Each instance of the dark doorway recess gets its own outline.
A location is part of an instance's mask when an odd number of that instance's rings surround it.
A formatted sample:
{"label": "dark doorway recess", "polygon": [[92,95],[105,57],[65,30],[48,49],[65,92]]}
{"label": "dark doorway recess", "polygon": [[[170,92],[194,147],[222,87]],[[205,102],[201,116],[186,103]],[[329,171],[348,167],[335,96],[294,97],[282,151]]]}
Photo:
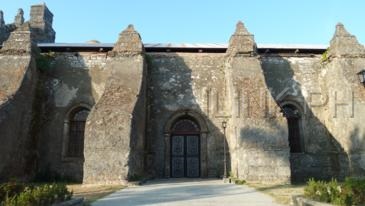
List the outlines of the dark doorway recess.
{"label": "dark doorway recess", "polygon": [[285,117],[287,118],[288,128],[288,137],[290,149],[291,154],[292,153],[302,153],[303,151],[303,147],[301,138],[300,121],[301,116],[299,111],[295,106],[291,105],[285,105],[283,108]]}
{"label": "dark doorway recess", "polygon": [[191,178],[200,177],[200,129],[199,125],[192,120],[188,119],[180,119],[173,125],[171,135],[171,177],[176,178],[183,177],[187,177]]}

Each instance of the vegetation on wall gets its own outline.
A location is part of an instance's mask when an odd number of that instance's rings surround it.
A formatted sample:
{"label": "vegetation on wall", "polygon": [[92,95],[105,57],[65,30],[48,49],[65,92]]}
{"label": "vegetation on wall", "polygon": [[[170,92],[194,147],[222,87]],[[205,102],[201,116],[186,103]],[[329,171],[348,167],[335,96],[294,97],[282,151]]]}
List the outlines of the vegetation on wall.
{"label": "vegetation on wall", "polygon": [[322,54],[321,59],[321,63],[327,63],[325,62],[329,61],[329,55],[328,57],[329,49],[328,49]]}
{"label": "vegetation on wall", "polygon": [[38,67],[39,71],[44,72],[48,71],[51,67],[51,65],[55,58],[55,52],[50,52],[46,53],[41,53],[37,56],[36,60],[37,64],[37,69]]}
{"label": "vegetation on wall", "polygon": [[365,205],[365,179],[346,178],[345,182],[339,183],[334,179],[328,182],[322,181],[317,181],[313,179],[309,180],[304,190],[304,195],[308,198],[312,199],[316,201],[325,202],[337,205],[344,205],[348,206],[355,205]]}

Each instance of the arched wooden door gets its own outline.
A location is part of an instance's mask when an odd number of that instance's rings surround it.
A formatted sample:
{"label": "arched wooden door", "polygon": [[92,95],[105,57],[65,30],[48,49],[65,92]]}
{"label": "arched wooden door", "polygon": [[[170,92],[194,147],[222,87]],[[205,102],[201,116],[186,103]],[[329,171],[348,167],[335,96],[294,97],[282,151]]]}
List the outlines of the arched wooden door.
{"label": "arched wooden door", "polygon": [[182,177],[188,177],[192,178],[196,177],[200,177],[200,129],[199,125],[192,120],[188,119],[181,119],[176,121],[171,130],[171,177],[175,178]]}

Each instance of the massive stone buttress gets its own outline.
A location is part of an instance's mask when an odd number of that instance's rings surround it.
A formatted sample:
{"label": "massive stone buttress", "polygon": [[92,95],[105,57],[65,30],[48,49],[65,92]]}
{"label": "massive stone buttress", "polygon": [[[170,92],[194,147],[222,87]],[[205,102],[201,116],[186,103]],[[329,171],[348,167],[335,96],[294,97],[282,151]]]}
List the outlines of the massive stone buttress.
{"label": "massive stone buttress", "polygon": [[37,72],[36,59],[39,51],[36,47],[36,42],[54,42],[55,36],[52,27],[52,15],[44,4],[40,5],[36,5],[31,8],[31,20],[24,23],[23,10],[19,9],[17,14],[14,19],[14,23],[6,24],[3,18],[3,12],[0,10],[0,43],[2,47],[0,51],[0,140],[3,144],[0,145],[0,181],[11,178],[24,179],[32,179],[37,168],[38,155],[37,153],[38,139],[37,116],[41,114],[38,109],[42,103],[37,98],[38,70]]}
{"label": "massive stone buttress", "polygon": [[143,45],[140,36],[130,24],[120,35],[118,40],[113,49],[109,54],[105,69],[110,73],[103,94],[92,110],[86,122],[84,155],[85,157],[83,183],[118,183],[141,176],[143,172],[144,159],[143,157],[145,126],[145,62]]}
{"label": "massive stone buttress", "polygon": [[256,44],[253,37],[244,26],[242,22],[238,22],[235,33],[231,36],[226,54],[225,72],[226,72],[227,89],[230,97],[228,104],[232,115],[229,121],[228,137],[227,141],[230,149],[232,173],[238,177],[250,181],[287,183],[290,179],[289,148],[288,141],[288,135],[286,121],[274,99],[271,95],[269,89],[265,83],[265,79],[259,58],[256,54]]}
{"label": "massive stone buttress", "polygon": [[37,73],[34,55],[34,44],[31,29],[29,24],[25,23],[12,32],[0,51],[0,142],[2,142],[0,145],[0,181],[12,178],[25,178],[30,177],[33,171],[36,159],[32,125],[35,121],[33,112],[37,79]]}
{"label": "massive stone buttress", "polygon": [[340,146],[336,152],[348,160],[340,162],[341,170],[346,176],[364,176],[365,172],[365,131],[364,127],[365,115],[365,87],[359,80],[357,73],[365,68],[365,48],[357,40],[355,36],[351,34],[345,29],[343,24],[340,23],[336,25],[336,30],[329,47],[327,51],[327,59],[323,59],[320,78],[322,83],[322,88],[327,93],[322,95],[324,100],[326,101],[323,122],[334,139]]}

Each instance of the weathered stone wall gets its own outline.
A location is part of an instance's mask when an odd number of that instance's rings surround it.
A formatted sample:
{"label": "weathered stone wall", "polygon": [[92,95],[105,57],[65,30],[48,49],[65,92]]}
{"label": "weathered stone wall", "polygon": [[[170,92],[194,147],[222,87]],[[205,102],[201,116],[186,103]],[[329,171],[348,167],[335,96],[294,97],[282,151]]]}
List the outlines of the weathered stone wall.
{"label": "weathered stone wall", "polygon": [[244,40],[251,37],[240,23],[238,29],[232,38],[230,48],[226,54],[203,54],[173,53],[169,54],[155,53],[148,54],[148,96],[149,100],[148,109],[147,157],[148,173],[160,177],[170,177],[166,168],[171,163],[166,160],[170,154],[166,154],[166,149],[169,145],[165,135],[166,125],[174,114],[180,111],[191,111],[200,114],[204,119],[208,128],[205,145],[207,152],[207,172],[201,171],[203,176],[215,177],[223,175],[223,154],[224,137],[222,129],[222,121],[228,120],[227,135],[227,169],[239,177],[252,181],[265,181],[288,182],[290,177],[290,169],[286,122],[267,87],[259,59],[255,55],[255,44],[253,40]]}
{"label": "weathered stone wall", "polygon": [[[148,96],[149,100],[148,109],[147,157],[148,173],[161,177],[170,176],[165,173],[165,167],[170,163],[166,162],[164,129],[166,124],[174,113],[185,110],[197,112],[204,118],[208,128],[206,147],[207,151],[207,175],[211,177],[223,176],[223,133],[221,125],[223,120],[229,120],[227,132],[227,151],[232,151],[232,160],[228,162],[228,169],[232,168],[235,173],[239,169],[241,178],[256,180],[260,179],[253,175],[259,174],[266,178],[277,179],[281,174],[285,182],[289,179],[288,147],[286,127],[283,117],[278,117],[279,122],[271,123],[273,117],[265,117],[265,111],[259,110],[260,105],[250,100],[250,110],[255,113],[248,117],[245,111],[249,103],[237,98],[240,93],[260,98],[258,90],[266,91],[266,98],[272,98],[266,88],[263,74],[255,83],[252,76],[258,76],[257,72],[262,72],[259,61],[255,58],[250,60],[240,59],[232,64],[235,68],[226,68],[226,54],[205,54],[173,53],[169,54],[155,53],[148,53]],[[268,174],[263,171],[273,171],[268,167],[274,167],[279,172]],[[240,111],[233,111],[232,104],[236,108],[241,105]],[[276,166],[271,164],[274,158],[278,160]],[[257,158],[263,161],[257,166]],[[228,70],[232,70],[231,74],[226,74]],[[275,103],[271,100],[272,106],[276,107]],[[257,173],[257,169],[261,169],[262,173]],[[227,152],[227,158],[230,159],[229,152]],[[251,157],[256,153],[256,158]],[[247,142],[252,140],[252,144]],[[253,125],[257,126],[256,130]],[[251,173],[247,170],[251,169]]]}
{"label": "weathered stone wall", "polygon": [[[237,177],[251,181],[282,183],[305,180],[311,177],[326,179],[333,177],[340,178],[347,176],[365,176],[365,132],[362,127],[365,99],[365,89],[358,79],[357,74],[365,65],[365,48],[339,24],[327,52],[323,55],[296,52],[288,54],[258,53],[253,36],[240,21],[230,40],[226,53],[145,52],[140,36],[131,25],[121,33],[117,42],[111,52],[47,52],[38,57],[34,42],[54,42],[55,34],[52,28],[53,15],[45,5],[34,5],[31,10],[31,20],[24,23],[23,12],[19,10],[14,23],[6,25],[0,11],[0,42],[5,41],[0,52],[0,141],[0,179],[32,176],[36,167],[38,174],[48,174],[90,183],[117,183],[142,177],[170,177],[171,125],[180,117],[190,116],[200,124],[200,160],[202,177],[217,177],[223,175],[224,168],[223,159],[227,157],[227,170]],[[72,111],[80,106],[91,110],[86,126],[84,149],[84,157],[72,158],[65,156],[65,143],[67,139],[67,125]],[[302,149],[301,153],[290,153],[289,148],[287,123],[281,108],[286,105],[295,105],[300,116],[300,129]],[[226,136],[222,127],[222,121],[227,121]],[[224,155],[224,145],[228,147]]]}
{"label": "weathered stone wall", "polygon": [[147,150],[147,159],[146,164],[148,168],[146,169],[149,175],[160,177],[169,177],[165,170],[169,166],[170,162],[164,160],[171,154],[166,154],[165,148],[169,146],[165,141],[165,126],[172,116],[177,112],[186,110],[198,113],[204,120],[208,128],[208,132],[206,138],[206,142],[201,142],[201,144],[206,144],[207,158],[207,171],[201,171],[202,176],[217,177],[223,175],[223,136],[221,127],[223,107],[225,103],[225,97],[224,54],[205,54],[173,53],[169,54],[157,53],[150,53],[147,55],[148,63],[148,107]]}
{"label": "weathered stone wall", "polygon": [[346,173],[346,165],[340,165],[347,162],[340,145],[330,133],[326,127],[325,122],[325,113],[329,109],[325,99],[321,98],[327,96],[329,92],[321,87],[321,83],[320,76],[322,72],[321,63],[321,55],[309,57],[283,57],[263,56],[261,61],[264,72],[267,85],[270,89],[273,96],[281,105],[286,104],[290,104],[294,105],[299,109],[300,115],[300,131],[302,140],[303,152],[290,154],[291,161],[291,170],[292,180],[297,181],[304,181],[311,177],[326,179],[333,177],[338,177],[342,178]]}
{"label": "weathered stone wall", "polygon": [[67,145],[65,145],[67,132],[66,125],[69,120],[72,111],[80,107],[91,109],[101,96],[107,80],[107,74],[104,69],[107,59],[107,53],[89,52],[64,52],[60,53],[43,53],[43,59],[48,64],[42,69],[41,78],[44,95],[42,122],[43,129],[40,142],[40,162],[39,171],[40,175],[48,174],[50,178],[57,177],[81,181],[83,177],[83,168],[84,158],[70,158],[66,156],[65,151]]}
{"label": "weathered stone wall", "polygon": [[[228,169],[238,177],[253,181],[288,182],[291,175],[293,181],[301,181],[310,177],[323,178],[337,177],[342,178],[349,173],[349,161],[342,145],[326,127],[328,105],[323,104],[323,97],[328,91],[321,81],[324,75],[322,57],[318,55],[284,57],[267,55],[256,56],[254,41],[245,41],[245,46],[229,49],[227,54],[147,53],[147,79],[144,84],[148,87],[148,99],[147,124],[145,171],[148,176],[163,177],[170,176],[166,173],[169,162],[166,162],[166,138],[164,132],[166,124],[175,113],[181,111],[194,111],[203,117],[208,127],[206,147],[207,155],[207,171],[200,171],[207,176],[220,176],[223,172],[223,137],[221,125],[222,120],[229,120],[227,129]],[[303,152],[289,154],[287,129],[286,122],[277,105],[288,103],[296,105],[301,113],[301,136],[303,140]],[[134,67],[131,65],[141,61],[132,56],[119,58],[112,53],[107,57],[109,66],[105,73],[112,72],[117,80],[110,79],[106,82],[122,82],[134,75],[119,74],[118,68]],[[128,175],[128,163],[120,171],[117,178],[110,178],[97,172],[104,171],[115,173],[100,162],[102,169],[88,168],[92,175],[99,174],[103,180],[88,179],[84,182],[112,181],[126,179]],[[117,102],[129,95],[125,94],[120,96],[107,95],[101,103],[116,110],[112,114],[116,114],[121,111],[110,106],[109,102]],[[125,144],[120,145],[113,157],[124,154],[128,156],[130,149],[125,138]],[[109,137],[100,141],[85,145],[106,145]],[[96,128],[95,124],[89,122],[93,130],[94,135],[105,130]],[[238,31],[239,39],[252,38],[244,32]],[[93,161],[100,158],[101,153],[97,156],[91,153],[86,157]],[[133,47],[133,50],[120,50],[131,54],[142,47]],[[115,146],[100,147],[99,150],[115,150]],[[129,114],[136,103],[127,103]],[[75,65],[73,56],[63,60]],[[96,115],[95,119],[105,118],[106,109],[102,115]],[[121,121],[120,126],[131,123]],[[233,46],[241,41],[233,41]],[[104,95],[114,93],[104,91]],[[115,138],[117,133],[108,136]],[[127,157],[121,162],[130,161]],[[355,157],[361,160],[361,154]],[[109,88],[120,88],[114,85]],[[125,43],[126,47],[130,47],[129,43]],[[127,132],[125,137],[131,136]]]}
{"label": "weathered stone wall", "polygon": [[345,30],[342,24],[338,24],[333,38],[326,54],[320,56],[302,57],[262,57],[262,64],[265,72],[266,82],[276,100],[280,103],[293,103],[299,106],[302,114],[301,127],[304,149],[303,153],[297,154],[291,154],[291,162],[292,176],[297,180],[304,180],[312,177],[326,179],[334,177],[342,179],[347,176],[364,176],[364,143],[363,132],[360,126],[364,120],[362,115],[363,111],[364,93],[363,86],[359,81],[357,73],[363,69],[365,48],[357,42],[356,38]]}

